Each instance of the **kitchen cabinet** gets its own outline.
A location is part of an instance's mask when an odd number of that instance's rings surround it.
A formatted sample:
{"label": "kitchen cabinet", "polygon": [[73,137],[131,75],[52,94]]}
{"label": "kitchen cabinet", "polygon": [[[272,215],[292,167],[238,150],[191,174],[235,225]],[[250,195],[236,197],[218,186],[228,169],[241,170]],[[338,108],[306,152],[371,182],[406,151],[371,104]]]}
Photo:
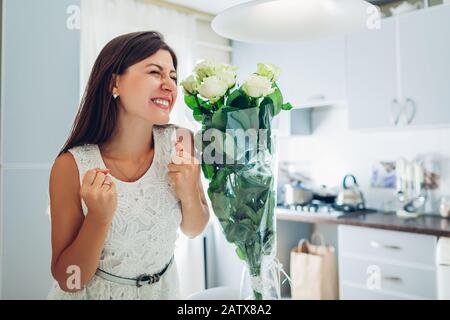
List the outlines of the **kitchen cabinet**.
{"label": "kitchen cabinet", "polygon": [[311,134],[311,116],[312,108],[320,106],[345,104],[345,41],[343,37],[293,44],[273,45],[252,44],[234,41],[233,46],[232,64],[238,67],[238,80],[241,84],[250,74],[255,73],[257,62],[269,62],[278,65],[281,69],[281,75],[278,81],[285,102],[290,102],[296,109],[290,112],[283,112],[273,122],[274,131],[280,136],[303,135]]}
{"label": "kitchen cabinet", "polygon": [[450,123],[450,38],[448,34],[450,30],[450,5],[442,5],[424,10],[420,10],[412,14],[406,14],[398,17],[399,25],[400,75],[402,87],[402,95],[409,113],[409,120],[411,125],[424,125],[433,124],[438,125]]}
{"label": "kitchen cabinet", "polygon": [[381,29],[365,29],[348,36],[346,48],[346,68],[347,94],[349,109],[349,126],[353,129],[378,128],[401,126],[441,126],[450,124],[450,92],[448,85],[450,81],[450,41],[446,33],[450,28],[450,5],[442,5],[381,20]]}
{"label": "kitchen cabinet", "polygon": [[45,299],[50,289],[52,282],[50,267],[51,251],[49,218],[46,214],[50,168],[68,135],[79,104],[80,36],[79,24],[80,0],[2,0],[2,79],[1,130],[0,199],[0,229],[1,262],[0,267],[0,299]]}
{"label": "kitchen cabinet", "polygon": [[281,68],[282,73],[278,82],[286,101],[291,102],[294,107],[310,107],[336,104],[345,101],[345,37],[339,37],[293,44],[264,45],[233,41],[233,50],[232,63],[238,67],[241,75],[247,76],[256,71],[257,62],[268,62],[276,64]]}
{"label": "kitchen cabinet", "polygon": [[3,228],[2,232],[3,242],[2,269],[2,299],[45,299],[52,284],[51,268],[50,264],[51,260],[50,220],[46,213],[49,170],[22,169],[24,170],[3,170],[3,201],[2,205],[3,215]]}
{"label": "kitchen cabinet", "polygon": [[303,108],[301,109],[293,109],[287,112],[283,111],[273,119],[272,128],[274,134],[280,137],[287,137],[297,135],[307,135],[312,133],[312,108]]}
{"label": "kitchen cabinet", "polygon": [[368,30],[364,30],[351,35],[347,38],[346,53],[346,69],[347,95],[349,111],[349,125],[351,129],[382,127],[394,126],[391,114],[391,109],[398,94],[396,71],[396,53],[395,20],[390,18],[381,20],[381,29]]}
{"label": "kitchen cabinet", "polygon": [[5,163],[47,164],[52,162],[68,136],[79,105],[80,39],[79,20],[80,0],[45,0],[41,1],[13,0],[5,0],[3,14],[3,86],[2,90],[3,100],[3,159]]}
{"label": "kitchen cabinet", "polygon": [[386,230],[340,225],[338,229],[339,253],[339,270],[340,298],[345,300],[357,299],[436,299],[437,295],[435,257],[437,238],[433,236]]}
{"label": "kitchen cabinet", "polygon": [[294,106],[302,106],[309,107],[338,104],[345,100],[345,41],[344,37],[340,37],[289,45],[285,49],[284,69],[286,74],[283,84],[288,95]]}

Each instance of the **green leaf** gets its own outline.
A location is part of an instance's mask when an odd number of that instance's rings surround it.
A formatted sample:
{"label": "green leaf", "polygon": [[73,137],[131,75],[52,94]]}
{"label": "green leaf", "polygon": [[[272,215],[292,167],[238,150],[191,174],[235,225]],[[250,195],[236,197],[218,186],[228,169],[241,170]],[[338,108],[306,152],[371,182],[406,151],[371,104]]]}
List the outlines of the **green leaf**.
{"label": "green leaf", "polygon": [[212,180],[209,184],[209,186],[208,190],[213,193],[217,193],[224,192],[224,191],[227,186],[227,182],[228,176],[233,172],[229,169],[231,168],[224,167],[224,168],[219,169]]}
{"label": "green leaf", "polygon": [[230,206],[231,199],[227,196],[223,192],[217,193],[208,192],[208,195],[210,198],[214,213],[218,218],[220,220],[229,220],[231,215]]}
{"label": "green leaf", "polygon": [[253,129],[258,130],[259,128],[259,117],[258,119],[259,112],[259,108],[251,108],[230,112],[227,115],[227,129],[242,129],[245,131],[249,129]]}
{"label": "green leaf", "polygon": [[282,110],[288,111],[293,109],[293,105],[292,107],[291,103],[285,103],[287,104],[283,104],[281,108],[282,108]]}
{"label": "green leaf", "polygon": [[223,109],[218,110],[220,111],[214,112],[214,113],[212,117],[212,127],[219,130],[224,131],[225,131],[226,125],[226,116],[223,111]]}
{"label": "green leaf", "polygon": [[246,261],[246,256],[242,249],[238,246],[236,248],[236,253],[241,260]]}
{"label": "green leaf", "polygon": [[191,95],[185,95],[184,98],[185,103],[192,111],[198,110],[198,105],[195,96]]}
{"label": "green leaf", "polygon": [[226,118],[228,114],[232,112],[236,112],[241,110],[240,109],[236,107],[229,106],[225,106],[220,110],[224,115]]}
{"label": "green leaf", "polygon": [[202,131],[204,132],[212,127],[212,115],[210,114],[204,114],[203,116],[202,127]]}
{"label": "green leaf", "polygon": [[242,93],[240,93],[240,94],[234,97],[232,98],[234,99],[228,99],[227,104],[229,106],[235,107],[241,109],[251,108],[251,102],[250,98],[246,95]]}
{"label": "green leaf", "polygon": [[274,108],[274,110],[273,114],[274,116],[279,114],[281,112],[283,103],[283,98],[281,92],[277,86],[275,90],[273,93],[266,97],[266,99],[268,98],[272,100]]}
{"label": "green leaf", "polygon": [[215,103],[216,109],[217,110],[218,110],[224,106],[225,102],[225,96],[223,96]]}
{"label": "green leaf", "polygon": [[238,242],[243,243],[247,243],[252,242],[257,235],[252,225],[250,220],[244,220],[239,223],[230,223],[224,228],[224,232],[227,240],[232,243]]}
{"label": "green leaf", "polygon": [[236,90],[235,90],[229,94],[226,100],[226,105],[231,106],[232,106],[233,101],[237,98],[244,95],[245,97],[245,93],[242,91],[238,89]]}
{"label": "green leaf", "polygon": [[241,204],[241,205],[237,210],[238,213],[244,217],[249,218],[254,225],[259,225],[261,221],[261,220],[253,209],[248,206],[244,204]]}
{"label": "green leaf", "polygon": [[206,179],[211,180],[213,177],[215,173],[214,167],[211,165],[204,162],[202,164],[202,170]]}
{"label": "green leaf", "polygon": [[195,96],[197,100],[199,105],[208,109],[211,109],[211,105],[209,101],[207,100],[205,100],[201,97],[197,95],[198,96]]}
{"label": "green leaf", "polygon": [[203,117],[203,113],[199,110],[197,109],[193,111],[193,118],[197,121],[201,123],[202,123]]}
{"label": "green leaf", "polygon": [[196,99],[197,109],[199,110],[205,115],[209,115],[213,112],[211,110],[212,108],[212,107],[209,101],[205,100],[204,100],[198,96],[194,96],[195,101]]}

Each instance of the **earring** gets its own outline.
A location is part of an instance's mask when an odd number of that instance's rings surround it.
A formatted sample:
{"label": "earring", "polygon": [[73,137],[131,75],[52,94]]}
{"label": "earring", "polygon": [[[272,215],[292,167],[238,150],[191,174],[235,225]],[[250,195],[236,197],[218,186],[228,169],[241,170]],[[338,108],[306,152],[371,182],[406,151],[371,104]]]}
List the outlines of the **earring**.
{"label": "earring", "polygon": [[113,96],[114,99],[117,99],[119,95],[116,93],[114,93]]}

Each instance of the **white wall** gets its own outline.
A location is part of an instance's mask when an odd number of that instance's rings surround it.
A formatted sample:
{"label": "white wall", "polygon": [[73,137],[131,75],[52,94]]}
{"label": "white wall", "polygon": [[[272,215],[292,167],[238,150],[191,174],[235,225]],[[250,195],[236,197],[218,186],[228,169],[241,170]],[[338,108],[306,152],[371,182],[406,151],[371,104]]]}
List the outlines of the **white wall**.
{"label": "white wall", "polygon": [[420,155],[433,155],[440,160],[442,177],[441,182],[441,188],[431,194],[434,207],[427,207],[431,214],[436,212],[440,194],[450,193],[450,148],[447,143],[450,139],[450,128],[430,129],[411,129],[354,131],[348,130],[347,119],[348,109],[343,107],[326,107],[314,109],[312,116],[313,134],[308,136],[299,136],[287,138],[280,138],[279,156],[281,161],[301,161],[302,165],[311,172],[311,177],[318,183],[330,186],[340,186],[343,176],[348,173],[355,174],[361,186],[367,201],[370,206],[381,209],[385,208],[389,209],[391,205],[387,202],[394,199],[392,189],[370,188],[370,181],[372,165],[377,161],[394,161],[399,157],[405,157],[411,160]]}

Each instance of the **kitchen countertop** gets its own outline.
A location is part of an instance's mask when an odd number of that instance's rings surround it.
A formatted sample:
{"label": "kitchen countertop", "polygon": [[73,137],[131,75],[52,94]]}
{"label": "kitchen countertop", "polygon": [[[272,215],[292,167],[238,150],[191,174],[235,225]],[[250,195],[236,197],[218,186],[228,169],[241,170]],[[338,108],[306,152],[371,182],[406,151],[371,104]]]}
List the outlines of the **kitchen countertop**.
{"label": "kitchen countertop", "polygon": [[450,237],[450,219],[446,219],[435,215],[423,215],[416,218],[405,218],[397,216],[394,212],[382,212],[378,211],[371,213],[360,213],[356,212],[348,214],[344,216],[337,217],[320,215],[315,217],[314,214],[305,214],[299,213],[293,210],[282,208],[276,208],[277,219],[282,220],[295,221],[307,223],[339,224],[381,229],[422,234]]}

